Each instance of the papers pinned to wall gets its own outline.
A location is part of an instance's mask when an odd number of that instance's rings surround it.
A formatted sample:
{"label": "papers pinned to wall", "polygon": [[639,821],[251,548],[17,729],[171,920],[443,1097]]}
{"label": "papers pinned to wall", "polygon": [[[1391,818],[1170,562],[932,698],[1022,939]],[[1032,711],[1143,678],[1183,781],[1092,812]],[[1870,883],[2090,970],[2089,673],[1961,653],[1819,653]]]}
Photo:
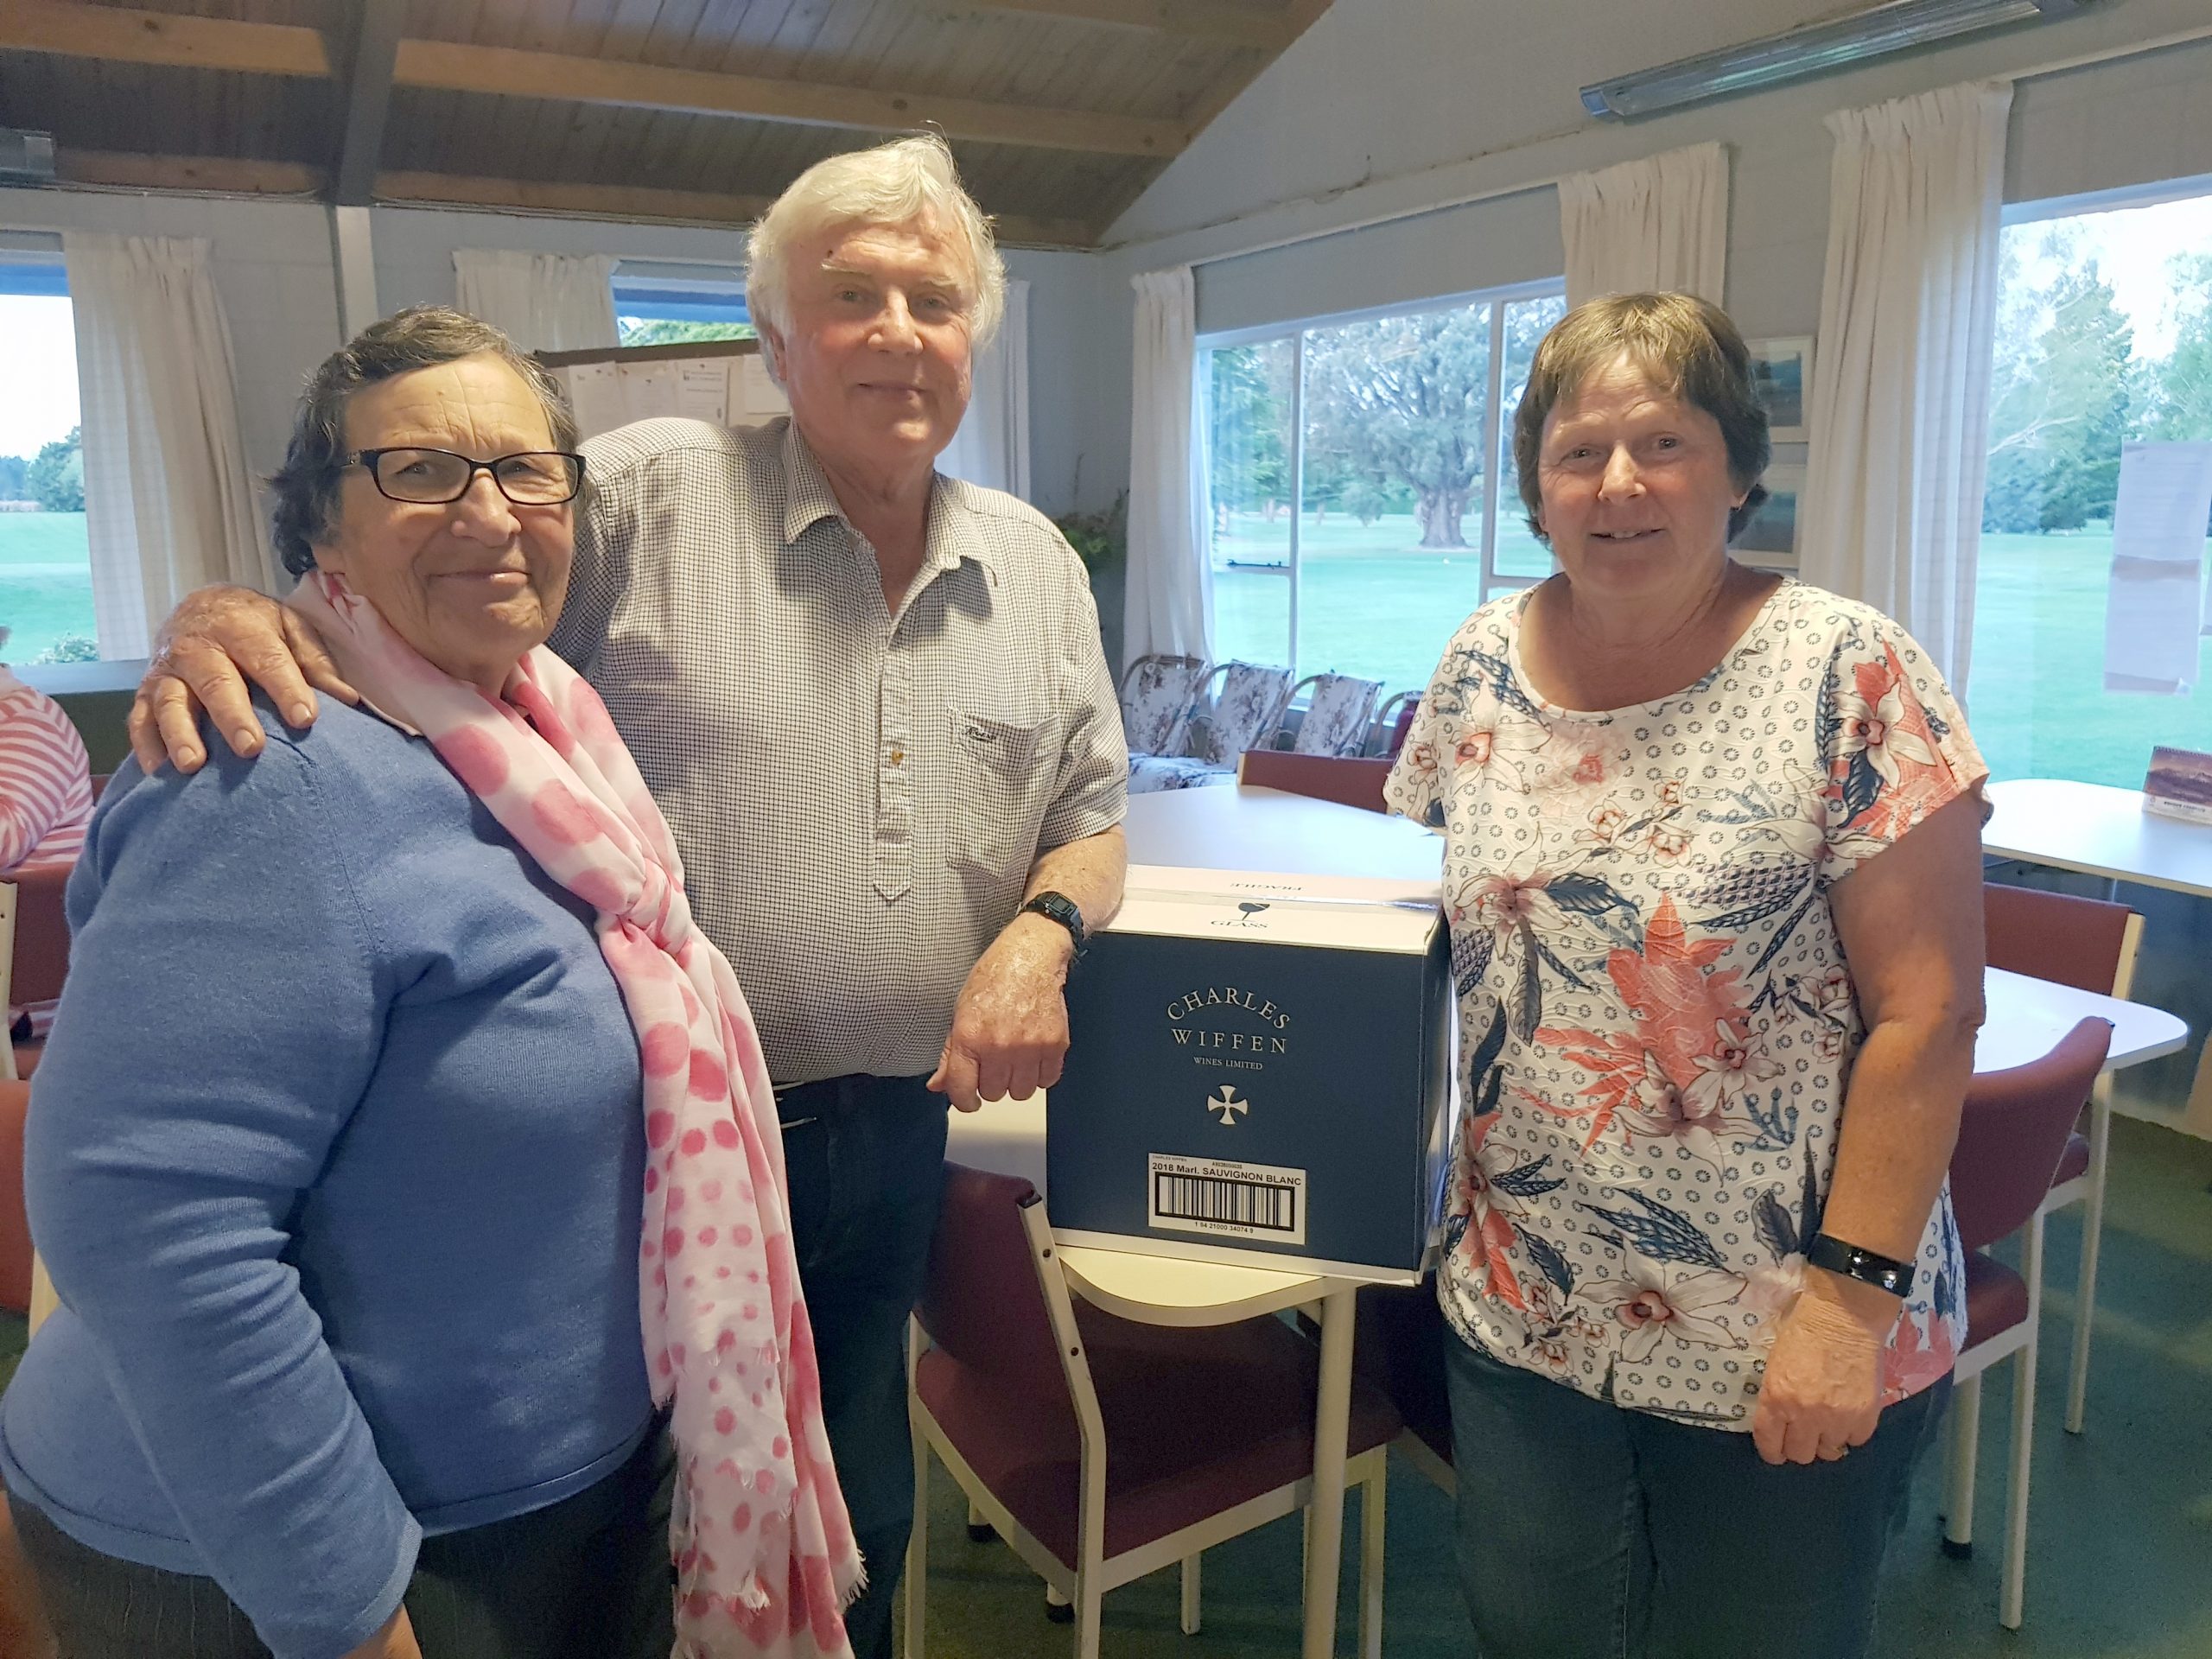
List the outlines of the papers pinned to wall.
{"label": "papers pinned to wall", "polygon": [[2212,603],[2204,595],[2203,570],[2209,519],[2212,519],[2212,443],[2132,442],[2123,445],[2116,504],[2107,612],[2104,683],[2107,690],[2162,695],[2187,695],[2198,676],[2198,639],[2212,628]]}
{"label": "papers pinned to wall", "polygon": [[788,413],[788,402],[767,375],[756,344],[749,342],[704,342],[685,353],[655,347],[541,354],[567,390],[582,436],[589,438],[636,421],[664,416],[690,418],[721,425],[756,425]]}

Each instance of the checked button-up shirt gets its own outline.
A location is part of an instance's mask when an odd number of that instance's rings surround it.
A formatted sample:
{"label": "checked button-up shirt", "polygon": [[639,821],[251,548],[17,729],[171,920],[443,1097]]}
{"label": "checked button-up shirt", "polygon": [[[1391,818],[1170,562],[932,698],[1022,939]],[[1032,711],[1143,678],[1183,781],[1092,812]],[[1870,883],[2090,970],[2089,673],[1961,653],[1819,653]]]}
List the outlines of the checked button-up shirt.
{"label": "checked button-up shirt", "polygon": [[1126,801],[1127,753],[1085,570],[1051,522],[1013,496],[939,476],[931,496],[925,561],[895,614],[887,607],[874,551],[843,518],[818,464],[788,421],[740,430],[665,418],[626,427],[586,443],[588,485],[568,602],[551,644],[595,685],[673,829],[697,921],[731,960],[753,1008],[772,1076],[780,1085],[851,1072],[912,1076],[935,1067],[966,974],[1016,910],[1038,854],[1119,824]]}

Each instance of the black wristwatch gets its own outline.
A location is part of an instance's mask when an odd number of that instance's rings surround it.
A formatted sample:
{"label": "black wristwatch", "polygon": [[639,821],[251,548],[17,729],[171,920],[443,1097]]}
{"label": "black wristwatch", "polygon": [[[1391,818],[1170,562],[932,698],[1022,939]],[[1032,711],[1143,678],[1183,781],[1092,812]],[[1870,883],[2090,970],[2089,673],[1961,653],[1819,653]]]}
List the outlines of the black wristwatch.
{"label": "black wristwatch", "polygon": [[1885,1256],[1849,1243],[1823,1232],[1816,1235],[1805,1251],[1807,1266],[1819,1268],[1904,1299],[1910,1290],[1914,1273],[1913,1263]]}
{"label": "black wristwatch", "polygon": [[1066,928],[1073,943],[1075,956],[1080,957],[1086,945],[1087,933],[1080,909],[1072,900],[1058,892],[1047,890],[1034,896],[1020,907],[1020,913],[1037,913]]}

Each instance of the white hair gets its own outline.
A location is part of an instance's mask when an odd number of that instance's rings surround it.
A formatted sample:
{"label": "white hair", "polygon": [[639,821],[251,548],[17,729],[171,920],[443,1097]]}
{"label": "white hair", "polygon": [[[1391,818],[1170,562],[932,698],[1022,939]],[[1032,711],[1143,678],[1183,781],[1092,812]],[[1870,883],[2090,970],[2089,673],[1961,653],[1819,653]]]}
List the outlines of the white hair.
{"label": "white hair", "polygon": [[995,334],[1003,315],[1006,276],[988,220],[962,187],[950,148],[940,135],[922,132],[866,149],[830,156],[804,171],[771,207],[751,232],[748,247],[747,304],[756,325],[787,335],[790,325],[787,285],[791,256],[798,245],[833,229],[854,226],[901,227],[926,222],[965,252],[972,282],[972,347],[979,353]]}

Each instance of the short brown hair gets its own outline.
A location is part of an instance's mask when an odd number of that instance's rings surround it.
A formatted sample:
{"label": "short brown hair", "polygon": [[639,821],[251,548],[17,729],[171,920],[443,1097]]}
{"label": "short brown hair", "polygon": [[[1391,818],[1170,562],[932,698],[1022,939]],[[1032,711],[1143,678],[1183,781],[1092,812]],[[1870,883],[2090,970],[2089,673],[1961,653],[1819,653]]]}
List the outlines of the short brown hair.
{"label": "short brown hair", "polygon": [[1536,538],[1549,544],[1541,521],[1540,456],[1543,426],[1559,404],[1576,395],[1589,378],[1626,354],[1657,386],[1713,416],[1721,429],[1733,483],[1747,491],[1745,500],[1730,514],[1726,534],[1732,542],[1768,498],[1760,480],[1772,456],[1767,416],[1756,394],[1747,346],[1734,324],[1719,307],[1685,293],[1640,293],[1589,301],[1570,311],[1541,341],[1515,420],[1513,449],[1521,495]]}
{"label": "short brown hair", "polygon": [[449,307],[423,305],[409,308],[372,324],[313,372],[300,398],[284,462],[269,480],[275,495],[272,541],[286,570],[301,576],[315,568],[314,545],[327,537],[334,522],[347,448],[345,428],[346,410],[352,396],[365,387],[410,372],[487,353],[502,360],[525,382],[543,406],[556,449],[573,451],[579,431],[558,384],[542,362],[520,350],[502,330]]}

